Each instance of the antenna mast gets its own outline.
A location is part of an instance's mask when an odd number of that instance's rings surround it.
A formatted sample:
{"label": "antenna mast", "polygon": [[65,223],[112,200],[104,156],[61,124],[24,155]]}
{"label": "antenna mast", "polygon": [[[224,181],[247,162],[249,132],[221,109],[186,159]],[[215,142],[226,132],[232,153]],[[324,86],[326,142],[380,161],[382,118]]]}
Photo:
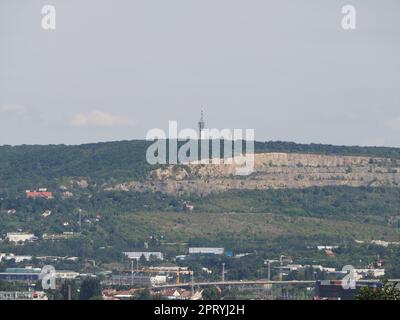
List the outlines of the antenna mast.
{"label": "antenna mast", "polygon": [[199,133],[200,139],[202,136],[202,132],[205,127],[204,117],[203,106],[201,108],[201,117],[198,123]]}

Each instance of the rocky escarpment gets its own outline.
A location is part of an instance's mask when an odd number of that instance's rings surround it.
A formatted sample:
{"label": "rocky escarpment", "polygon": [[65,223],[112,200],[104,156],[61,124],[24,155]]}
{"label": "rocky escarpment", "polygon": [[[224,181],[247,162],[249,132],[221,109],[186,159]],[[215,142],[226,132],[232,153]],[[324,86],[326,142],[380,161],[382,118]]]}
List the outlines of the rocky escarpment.
{"label": "rocky escarpment", "polygon": [[254,172],[248,176],[235,176],[236,164],[191,164],[183,166],[168,166],[153,170],[145,181],[132,181],[109,187],[108,190],[134,191],[142,192],[147,191],[161,192],[168,194],[176,194],[195,193],[201,195],[205,195],[212,192],[221,192],[233,189],[265,189],[288,188],[303,188],[317,186],[352,186],[356,187],[363,186],[400,186],[400,161],[395,159],[355,156],[338,156],[314,154],[286,153],[261,153],[254,156]]}

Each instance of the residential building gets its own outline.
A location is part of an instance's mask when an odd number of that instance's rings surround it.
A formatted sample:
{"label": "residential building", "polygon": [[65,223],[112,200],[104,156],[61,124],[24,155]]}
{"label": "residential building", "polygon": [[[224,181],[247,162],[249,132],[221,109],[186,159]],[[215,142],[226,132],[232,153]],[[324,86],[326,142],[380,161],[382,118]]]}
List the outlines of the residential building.
{"label": "residential building", "polygon": [[333,250],[339,248],[338,246],[334,246],[330,245],[326,246],[320,245],[321,246],[317,246],[317,248],[319,251],[324,250]]}
{"label": "residential building", "polygon": [[53,196],[52,192],[47,191],[47,189],[45,188],[40,188],[40,189],[36,191],[37,190],[30,191],[32,190],[26,190],[26,197],[29,198],[35,199],[36,198],[52,199],[53,197]]}
{"label": "residential building", "polygon": [[161,296],[169,300],[198,300],[202,299],[202,294],[203,290],[197,290],[192,294],[190,290],[180,289],[165,289],[160,292]]}

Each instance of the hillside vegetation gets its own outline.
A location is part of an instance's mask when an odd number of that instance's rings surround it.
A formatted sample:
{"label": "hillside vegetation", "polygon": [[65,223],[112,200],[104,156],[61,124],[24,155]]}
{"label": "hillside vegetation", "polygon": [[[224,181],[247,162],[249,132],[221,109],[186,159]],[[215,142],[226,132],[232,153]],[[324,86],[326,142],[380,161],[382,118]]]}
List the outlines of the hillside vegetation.
{"label": "hillside vegetation", "polygon": [[[145,157],[147,147],[152,143],[142,140],[124,141],[69,146],[67,145],[45,145],[0,146],[0,190],[21,189],[27,189],[36,187],[40,185],[55,186],[54,181],[61,181],[67,177],[84,177],[96,183],[101,183],[111,180],[138,180],[144,178],[152,168],[147,163]],[[356,155],[400,159],[400,148],[338,146],[315,144],[306,145],[287,142],[256,142],[255,149],[256,153],[269,152],[287,152],[310,153],[329,155]]]}
{"label": "hillside vegetation", "polygon": [[[105,262],[118,261],[123,250],[143,249],[145,241],[150,249],[182,255],[188,245],[204,245],[223,246],[238,252],[267,250],[271,254],[299,252],[310,245],[339,243],[353,246],[355,240],[364,240],[368,244],[372,240],[398,241],[398,229],[400,218],[400,188],[396,185],[400,148],[348,147],[317,145],[303,145],[281,142],[256,143],[256,151],[261,161],[256,166],[256,173],[246,178],[226,177],[223,170],[216,175],[203,167],[193,168],[178,166],[171,171],[168,166],[149,166],[144,159],[148,141],[123,141],[75,146],[56,145],[52,146],[0,146],[0,239],[8,232],[23,231],[32,232],[40,238],[39,243],[16,246],[0,241],[0,252],[11,252],[38,255],[73,255],[98,259]],[[198,186],[202,180],[208,190],[229,178],[236,182],[215,192],[200,193],[159,188],[158,184],[169,183],[179,186],[178,181],[185,181],[190,185]],[[54,199],[26,199],[25,189],[45,187],[54,193]],[[74,235],[58,241],[45,240],[44,235],[62,235],[65,231]],[[190,202],[195,208],[191,213],[183,207]],[[323,175],[325,169],[329,179],[309,179]],[[324,183],[313,185],[312,181],[339,182],[335,184]],[[273,184],[278,181],[287,183],[276,189]],[[331,179],[338,171],[344,178]],[[270,163],[271,153],[280,154]],[[391,256],[396,257],[398,251],[390,251]],[[371,184],[369,180],[376,176],[377,181]],[[135,188],[126,187],[133,181]],[[346,251],[346,257],[351,258],[352,254]],[[167,243],[178,243],[174,248]],[[183,170],[187,170],[187,175],[182,175]],[[126,188],[115,188],[119,185]]]}

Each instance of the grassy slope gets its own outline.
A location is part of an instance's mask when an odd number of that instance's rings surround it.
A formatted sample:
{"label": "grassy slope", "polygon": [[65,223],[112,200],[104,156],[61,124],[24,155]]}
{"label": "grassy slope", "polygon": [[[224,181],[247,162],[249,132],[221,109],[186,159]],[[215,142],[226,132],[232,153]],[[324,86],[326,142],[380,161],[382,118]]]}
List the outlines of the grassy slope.
{"label": "grassy slope", "polygon": [[329,237],[335,237],[339,236],[345,239],[358,239],[362,240],[383,239],[397,241],[399,237],[396,229],[384,226],[362,223],[305,217],[292,217],[280,215],[252,213],[222,213],[218,214],[206,213],[189,214],[185,213],[161,212],[163,213],[144,213],[126,214],[122,217],[119,232],[132,240],[136,240],[139,235],[163,234],[168,241],[187,241],[193,238],[206,238],[212,240],[216,240],[222,237],[241,240],[270,240],[279,236]]}

